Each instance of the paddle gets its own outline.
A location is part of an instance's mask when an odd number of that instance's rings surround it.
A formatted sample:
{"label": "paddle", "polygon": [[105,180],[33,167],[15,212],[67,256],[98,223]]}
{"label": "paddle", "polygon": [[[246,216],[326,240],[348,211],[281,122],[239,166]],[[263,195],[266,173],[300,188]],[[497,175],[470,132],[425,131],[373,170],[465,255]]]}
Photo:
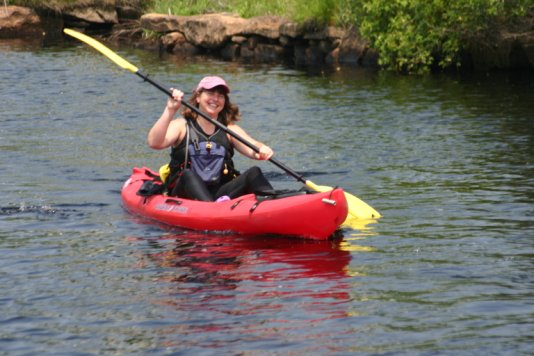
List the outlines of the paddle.
{"label": "paddle", "polygon": [[[100,52],[119,66],[139,76],[169,96],[172,96],[172,92],[156,82],[143,73],[136,67],[96,40],[79,32],[69,29],[64,29],[65,33],[87,44]],[[370,206],[352,194],[345,192],[345,196],[347,200],[349,209],[349,214],[343,225],[350,227],[361,226],[361,222],[355,226],[354,220],[370,220],[380,218],[380,214]],[[238,140],[259,154],[259,148],[254,145],[219,122],[214,120],[186,101],[182,100],[181,104],[187,107],[225,132]],[[313,190],[320,192],[331,191],[333,187],[317,185],[309,180],[305,180],[302,176],[274,158],[268,160],[287,173]]]}

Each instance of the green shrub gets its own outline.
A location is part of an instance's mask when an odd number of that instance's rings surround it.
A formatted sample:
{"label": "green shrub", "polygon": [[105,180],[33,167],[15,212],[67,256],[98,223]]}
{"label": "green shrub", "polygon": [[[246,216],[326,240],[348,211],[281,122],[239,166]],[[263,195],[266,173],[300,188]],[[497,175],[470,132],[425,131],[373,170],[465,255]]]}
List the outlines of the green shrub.
{"label": "green shrub", "polygon": [[459,56],[463,48],[463,44],[475,39],[481,39],[491,30],[496,28],[496,24],[513,20],[516,16],[524,16],[532,6],[532,0],[375,0],[369,1],[359,0],[358,28],[363,37],[368,39],[380,55],[380,64],[387,68],[405,72],[416,73],[427,72],[433,64],[443,68],[460,66]]}

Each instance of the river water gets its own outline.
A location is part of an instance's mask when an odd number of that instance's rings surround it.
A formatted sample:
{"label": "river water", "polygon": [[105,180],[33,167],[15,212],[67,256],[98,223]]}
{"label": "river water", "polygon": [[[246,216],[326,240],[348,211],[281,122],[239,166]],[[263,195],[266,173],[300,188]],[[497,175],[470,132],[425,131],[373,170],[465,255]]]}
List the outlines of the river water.
{"label": "river water", "polygon": [[[384,214],[378,222],[354,229],[342,229],[340,239],[320,243],[292,238],[207,235],[148,223],[124,212],[120,200],[120,187],[134,166],[157,168],[168,160],[168,152],[150,150],[145,143],[146,133],[163,109],[166,98],[154,88],[86,46],[72,42],[45,47],[5,40],[0,43],[0,174],[0,353],[11,355],[58,354],[468,354],[526,354],[531,352],[534,328],[534,77],[527,73],[505,73],[411,77],[359,69],[309,72],[280,66],[235,64],[207,58],[181,59],[128,48],[115,48],[120,54],[165,85],[191,90],[204,74],[224,75],[232,88],[232,100],[241,106],[243,128],[274,148],[278,159],[318,184],[342,186]],[[260,165],[277,188],[300,188],[299,184],[266,161]],[[236,160],[240,168],[252,163],[246,159]]]}

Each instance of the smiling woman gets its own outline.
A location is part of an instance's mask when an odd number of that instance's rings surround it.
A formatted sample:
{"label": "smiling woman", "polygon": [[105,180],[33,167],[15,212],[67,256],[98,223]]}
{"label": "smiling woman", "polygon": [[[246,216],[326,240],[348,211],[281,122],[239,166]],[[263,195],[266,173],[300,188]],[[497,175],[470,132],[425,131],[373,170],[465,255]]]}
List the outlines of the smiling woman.
{"label": "smiling woman", "polygon": [[[229,96],[230,88],[222,78],[215,76],[207,76],[200,81],[188,102],[195,110],[186,108],[182,117],[174,118],[182,104],[184,93],[174,88],[162,114],[148,133],[148,145],[156,149],[171,148],[170,174],[164,184],[170,194],[201,201],[213,201],[223,197],[236,198],[245,194],[274,194],[273,188],[264,176],[260,168],[255,166],[240,174],[234,167],[233,157],[234,149],[245,156],[256,160],[269,160],[273,154],[272,148],[254,139],[235,123],[239,118],[239,107],[231,102]],[[217,127],[212,121],[219,122],[255,147],[260,148],[256,151]],[[198,115],[198,110],[205,115]],[[206,114],[211,120],[204,117]]]}

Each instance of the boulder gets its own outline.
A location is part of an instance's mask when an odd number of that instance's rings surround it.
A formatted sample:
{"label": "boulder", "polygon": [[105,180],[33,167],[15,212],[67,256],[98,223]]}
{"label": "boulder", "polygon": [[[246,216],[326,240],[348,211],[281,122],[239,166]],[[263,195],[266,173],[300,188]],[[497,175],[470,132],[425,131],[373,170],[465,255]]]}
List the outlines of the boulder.
{"label": "boulder", "polygon": [[160,40],[162,48],[166,51],[175,54],[183,55],[188,56],[197,54],[199,51],[197,47],[188,42],[183,34],[179,32],[172,32],[162,36]]}
{"label": "boulder", "polygon": [[185,42],[186,42],[185,36],[182,33],[178,32],[171,32],[162,36],[160,39],[163,48],[170,52],[172,52],[174,48],[177,44],[181,44]]}
{"label": "boulder", "polygon": [[233,61],[239,58],[241,53],[241,48],[240,44],[236,43],[229,43],[222,49],[220,53],[221,55],[224,59]]}
{"label": "boulder", "polygon": [[305,57],[305,61],[306,65],[316,66],[321,65],[325,62],[325,55],[319,47],[319,46],[315,45],[311,45],[306,48],[304,53]]}
{"label": "boulder", "polygon": [[341,40],[339,45],[338,58],[338,62],[344,64],[363,64],[364,58],[368,51],[368,43],[360,38],[354,31],[348,31]]}
{"label": "boulder", "polygon": [[31,37],[38,35],[42,35],[44,30],[43,29],[42,23],[38,15],[32,10],[28,8],[16,6],[0,7],[0,38],[8,38]]}
{"label": "boulder", "polygon": [[280,61],[284,56],[284,50],[282,46],[269,44],[258,44],[254,50],[254,60],[261,62],[271,62]]}
{"label": "boulder", "polygon": [[304,35],[304,39],[311,40],[334,40],[346,37],[346,31],[341,28],[332,26],[326,26],[326,27],[317,31],[309,32]]}
{"label": "boulder", "polygon": [[503,32],[495,33],[492,39],[484,41],[478,41],[469,45],[468,49],[471,59],[471,66],[478,71],[486,71],[498,69],[534,69],[534,31],[520,33],[509,33]]}
{"label": "boulder", "polygon": [[302,26],[296,23],[287,22],[282,24],[281,25],[279,29],[280,33],[281,36],[285,36],[291,38],[296,38],[304,36],[305,32],[304,26]]}
{"label": "boulder", "polygon": [[518,18],[513,22],[503,23],[497,23],[493,29],[480,36],[464,39],[463,45],[465,50],[462,65],[467,69],[473,69],[477,71],[484,71],[510,69],[530,70],[534,69],[534,7],[525,16]]}
{"label": "boulder", "polygon": [[177,31],[182,32],[187,17],[181,16],[159,14],[157,13],[149,13],[141,16],[140,21],[140,26],[145,29],[156,32],[164,33],[173,32]]}
{"label": "boulder", "polygon": [[191,44],[209,49],[214,49],[223,47],[232,37],[241,33],[247,21],[237,15],[224,13],[220,14],[211,14],[187,16],[181,16],[154,14],[146,14],[141,17],[141,27],[158,32],[180,31]]}
{"label": "boulder", "polygon": [[142,16],[142,12],[141,8],[124,4],[125,5],[118,5],[116,9],[118,17],[121,20],[128,19],[132,20],[134,19],[138,19]]}
{"label": "boulder", "polygon": [[530,32],[522,34],[517,36],[517,42],[518,46],[517,47],[519,51],[515,53],[512,51],[512,58],[516,60],[519,64],[524,53],[524,61],[525,59],[524,65],[530,65],[530,69],[534,69],[534,31],[530,31]]}
{"label": "boulder", "polygon": [[247,37],[245,36],[232,36],[231,41],[232,42],[236,44],[242,44],[247,42]]}
{"label": "boulder", "polygon": [[63,10],[63,14],[71,17],[77,20],[89,23],[102,24],[118,24],[118,16],[116,8],[103,6],[104,7],[91,7],[73,6],[71,7],[67,7]]}
{"label": "boulder", "polygon": [[243,27],[241,35],[256,35],[264,37],[270,39],[278,39],[280,36],[280,29],[284,24],[288,22],[286,19],[276,16],[259,16],[247,20]]}
{"label": "boulder", "polygon": [[299,43],[294,46],[293,51],[293,61],[296,66],[305,66],[307,63],[308,58],[307,55],[307,46],[304,45],[300,43]]}

